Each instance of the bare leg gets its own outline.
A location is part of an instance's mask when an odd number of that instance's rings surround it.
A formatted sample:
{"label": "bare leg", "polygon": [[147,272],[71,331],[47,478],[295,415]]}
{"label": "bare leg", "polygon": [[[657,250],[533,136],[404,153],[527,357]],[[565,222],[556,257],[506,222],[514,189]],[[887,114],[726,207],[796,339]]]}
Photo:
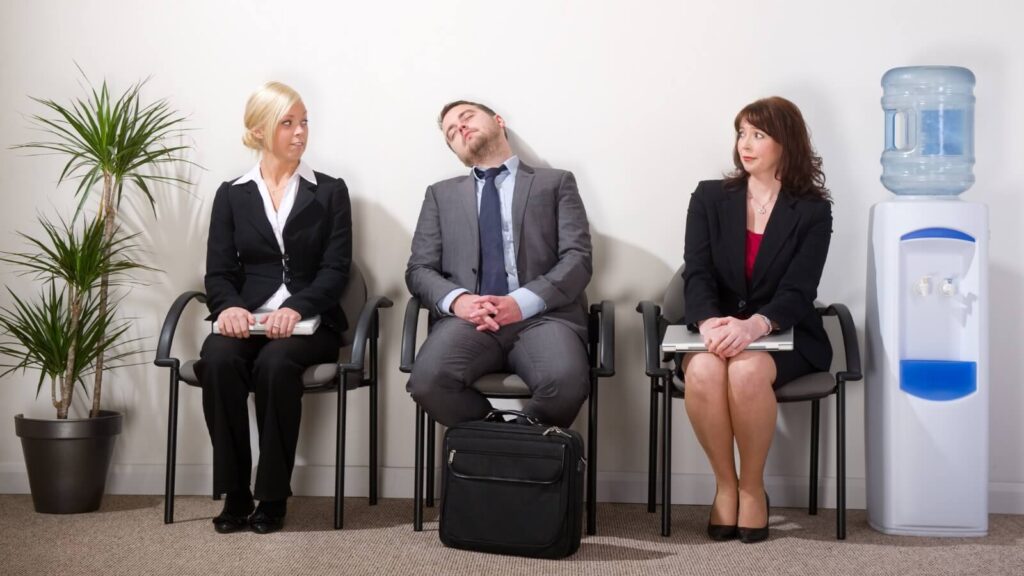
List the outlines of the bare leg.
{"label": "bare leg", "polygon": [[686,354],[683,363],[685,378],[685,405],[688,416],[696,435],[708,458],[716,479],[716,496],[711,515],[711,524],[736,525],[738,502],[738,481],[735,465],[733,443],[733,427],[731,421],[728,393],[727,368],[726,361],[711,353]]}
{"label": "bare leg", "polygon": [[739,489],[739,527],[758,528],[767,525],[767,513],[764,486],[764,467],[776,426],[777,404],[772,386],[776,376],[775,363],[768,353],[745,351],[728,360],[728,400],[733,429],[740,458]]}

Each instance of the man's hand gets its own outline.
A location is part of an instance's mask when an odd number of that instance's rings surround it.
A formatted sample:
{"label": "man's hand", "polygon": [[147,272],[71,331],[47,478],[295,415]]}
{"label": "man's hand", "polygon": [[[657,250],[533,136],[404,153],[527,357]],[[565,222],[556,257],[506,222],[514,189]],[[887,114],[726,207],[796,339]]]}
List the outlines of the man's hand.
{"label": "man's hand", "polygon": [[473,301],[479,308],[470,316],[484,320],[478,326],[478,330],[487,330],[496,331],[502,326],[512,324],[522,320],[522,313],[516,300],[510,296],[485,295],[476,297]]}
{"label": "man's hand", "polygon": [[297,322],[301,320],[301,315],[296,311],[290,308],[283,307],[268,314],[263,318],[262,323],[266,326],[265,333],[266,337],[272,339],[287,338],[291,336]]}
{"label": "man's hand", "polygon": [[505,325],[520,321],[523,314],[514,298],[507,296],[496,296],[490,295],[482,296],[470,293],[464,293],[456,298],[451,307],[453,314],[460,318],[476,325],[478,330],[495,332]]}
{"label": "man's hand", "polygon": [[244,339],[249,337],[249,327],[255,324],[255,318],[247,309],[240,307],[231,307],[221,311],[216,320],[218,329],[221,335],[229,337]]}

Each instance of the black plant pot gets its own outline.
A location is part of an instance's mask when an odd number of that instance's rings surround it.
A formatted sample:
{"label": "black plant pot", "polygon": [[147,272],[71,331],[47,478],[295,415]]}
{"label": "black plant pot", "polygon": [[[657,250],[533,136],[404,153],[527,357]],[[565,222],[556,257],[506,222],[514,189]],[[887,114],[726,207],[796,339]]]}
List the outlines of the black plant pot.
{"label": "black plant pot", "polygon": [[26,418],[20,414],[15,416],[15,432],[21,439],[35,511],[42,513],[66,514],[96,511],[100,506],[116,437],[121,431],[123,417],[121,413],[103,410],[97,418],[57,420]]}

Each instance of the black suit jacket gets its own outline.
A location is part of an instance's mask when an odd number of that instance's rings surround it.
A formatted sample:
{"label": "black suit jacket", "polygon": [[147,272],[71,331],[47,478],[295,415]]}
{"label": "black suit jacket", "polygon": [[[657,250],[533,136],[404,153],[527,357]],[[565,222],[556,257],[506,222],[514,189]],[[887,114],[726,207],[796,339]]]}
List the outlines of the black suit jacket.
{"label": "black suit jacket", "polygon": [[280,250],[267,217],[257,184],[251,181],[235,185],[225,181],[219,188],[214,199],[208,243],[205,282],[211,321],[225,308],[238,306],[253,311],[265,302],[280,286],[284,276],[291,296],[281,305],[296,310],[303,318],[320,314],[323,325],[340,334],[347,328],[347,321],[338,303],[349,278],[352,248],[351,209],[347,188],[344,181],[316,172],[317,185],[300,178],[293,207],[283,229],[284,255]]}
{"label": "black suit jacket", "polygon": [[685,322],[692,325],[708,318],[726,316],[746,318],[757,312],[765,315],[781,330],[794,328],[794,348],[817,369],[826,371],[830,368],[832,351],[820,317],[814,310],[817,288],[826,259],[832,230],[831,204],[827,200],[795,198],[785,190],[781,192],[767,224],[754,265],[752,281],[748,284],[745,274],[746,218],[747,195],[745,186],[726,188],[721,180],[700,182],[691,198],[687,215],[684,252]]}

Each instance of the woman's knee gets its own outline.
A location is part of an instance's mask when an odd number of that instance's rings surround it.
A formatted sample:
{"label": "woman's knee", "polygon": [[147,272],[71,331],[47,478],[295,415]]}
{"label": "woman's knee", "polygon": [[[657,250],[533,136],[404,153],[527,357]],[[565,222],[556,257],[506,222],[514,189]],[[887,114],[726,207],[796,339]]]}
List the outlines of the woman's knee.
{"label": "woman's knee", "polygon": [[736,397],[748,397],[763,394],[766,390],[770,391],[775,374],[774,364],[770,356],[766,353],[749,353],[745,352],[729,360],[727,367],[728,378],[730,394]]}
{"label": "woman's knee", "polygon": [[692,393],[703,394],[718,389],[723,389],[727,381],[726,363],[716,355],[708,353],[698,353],[687,359],[684,368],[684,373],[687,395]]}

